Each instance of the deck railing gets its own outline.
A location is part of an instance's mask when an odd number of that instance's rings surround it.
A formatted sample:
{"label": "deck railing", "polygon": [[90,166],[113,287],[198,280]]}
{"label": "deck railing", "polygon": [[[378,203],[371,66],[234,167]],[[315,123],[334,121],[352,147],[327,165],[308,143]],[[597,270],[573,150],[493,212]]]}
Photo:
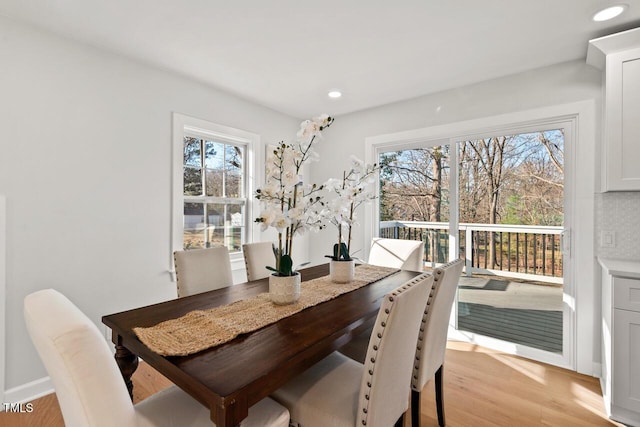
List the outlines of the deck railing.
{"label": "deck railing", "polygon": [[[562,235],[563,228],[550,226],[498,225],[484,224],[462,223],[459,226],[460,257],[466,258],[466,274],[470,275],[475,272],[557,283],[562,283],[563,272]],[[386,221],[380,223],[380,237],[423,241],[425,245],[425,264],[435,266],[447,262],[449,250],[449,224],[440,222],[402,221]]]}

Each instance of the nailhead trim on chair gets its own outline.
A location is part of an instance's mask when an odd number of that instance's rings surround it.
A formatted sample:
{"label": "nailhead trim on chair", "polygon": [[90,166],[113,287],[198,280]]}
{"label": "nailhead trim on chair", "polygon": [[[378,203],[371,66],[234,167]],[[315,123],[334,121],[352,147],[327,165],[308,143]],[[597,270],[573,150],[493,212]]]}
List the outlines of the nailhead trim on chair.
{"label": "nailhead trim on chair", "polygon": [[245,252],[243,255],[243,256],[245,263],[245,269],[247,277],[248,282],[254,279],[249,277],[249,273],[250,269],[249,266],[251,255]]}
{"label": "nailhead trim on chair", "polygon": [[174,261],[174,265],[176,280],[177,295],[180,295],[181,293],[180,282],[178,278],[178,274],[179,274],[177,267],[176,257],[176,253],[174,250],[173,255]]}
{"label": "nailhead trim on chair", "polygon": [[[375,335],[378,339],[376,342],[370,343],[371,348],[374,352],[371,357],[367,372],[369,374],[369,378],[367,378],[367,389],[365,392],[365,400],[368,402],[370,398],[370,392],[372,385],[372,376],[374,372],[374,367],[376,360],[380,342],[383,336],[384,330],[387,324],[388,317],[392,311],[387,307],[384,311],[385,316],[381,320],[379,327],[383,328]],[[407,290],[423,280],[427,274],[421,274],[408,283],[392,292],[388,297],[389,302],[394,302],[394,297]],[[362,409],[363,414],[361,418],[361,422],[363,426],[367,426],[368,407],[364,406]],[[431,293],[433,295],[433,287]],[[432,299],[430,295],[429,300]]]}
{"label": "nailhead trim on chair", "polygon": [[416,349],[414,370],[412,377],[412,389],[418,391],[419,383],[417,385],[420,356],[422,346],[420,344],[424,339],[425,325],[427,321],[435,291],[439,283],[442,279],[442,277],[446,268],[457,261],[452,261],[436,269],[433,275],[434,279],[432,288],[428,298],[422,320],[422,325],[419,330],[418,340],[418,344]]}
{"label": "nailhead trim on chair", "polygon": [[[442,278],[443,272],[440,270],[436,270],[433,275],[434,279],[433,285],[426,304],[425,309],[421,323],[423,323],[419,331],[418,342],[422,342],[424,338],[424,332],[429,312],[434,295],[437,284]],[[418,381],[417,371],[419,368],[420,354],[421,350],[421,346],[419,343],[417,346],[415,358],[416,362],[414,366],[414,372],[412,378],[412,387],[417,387],[415,381]]]}
{"label": "nailhead trim on chair", "polygon": [[247,279],[248,281],[252,280],[248,277],[249,275],[249,260],[247,259],[249,256],[245,254],[244,253],[245,268],[245,270],[247,275]]}

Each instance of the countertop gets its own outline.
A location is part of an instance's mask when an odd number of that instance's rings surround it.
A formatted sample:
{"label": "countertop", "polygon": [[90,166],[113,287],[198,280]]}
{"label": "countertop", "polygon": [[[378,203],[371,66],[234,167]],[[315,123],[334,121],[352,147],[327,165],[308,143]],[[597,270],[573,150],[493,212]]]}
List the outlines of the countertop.
{"label": "countertop", "polygon": [[609,258],[605,258],[597,257],[600,264],[609,274],[613,276],[626,277],[640,279],[640,261],[626,260],[613,259]]}

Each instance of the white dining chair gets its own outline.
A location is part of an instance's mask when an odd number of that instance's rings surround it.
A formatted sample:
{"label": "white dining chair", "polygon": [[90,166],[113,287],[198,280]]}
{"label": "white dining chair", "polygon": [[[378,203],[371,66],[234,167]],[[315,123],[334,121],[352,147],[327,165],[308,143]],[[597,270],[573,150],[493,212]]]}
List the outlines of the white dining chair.
{"label": "white dining chair", "polygon": [[242,245],[243,253],[246,267],[247,281],[257,280],[268,277],[271,272],[265,267],[268,266],[275,267],[275,256],[272,242],[256,242]]}
{"label": "white dining chair", "polygon": [[[149,397],[136,405],[132,403],[122,376],[106,341],[95,324],[61,293],[52,289],[46,289],[28,295],[24,301],[24,316],[28,332],[39,355],[53,383],[66,427],[107,427],[180,426],[185,427],[212,426],[209,409],[175,386],[170,387]],[[249,409],[249,416],[242,422],[242,426],[261,426],[288,427],[289,415],[286,409],[267,397]]]}
{"label": "white dining chair", "polygon": [[422,241],[382,238],[373,238],[370,249],[368,260],[369,264],[394,268],[399,268],[404,270],[419,271],[423,270],[424,243]]}
{"label": "white dining chair", "polygon": [[292,424],[306,427],[347,426],[387,427],[395,424],[400,426],[409,407],[409,386],[414,352],[424,306],[432,288],[433,280],[432,275],[422,274],[385,296],[378,313],[370,341],[365,364],[359,363],[337,352],[331,354],[277,390],[271,397],[289,409]]}
{"label": "white dining chair", "polygon": [[[373,238],[368,259],[369,264],[415,271],[423,271],[424,244],[422,241],[384,238]],[[366,355],[371,329],[367,328],[344,345],[338,351],[351,358],[362,363]]]}
{"label": "white dining chair", "polygon": [[415,360],[411,383],[411,411],[412,427],[418,427],[420,423],[420,400],[421,392],[428,381],[435,377],[435,391],[438,422],[441,427],[445,425],[443,397],[443,369],[446,350],[449,321],[454,300],[464,263],[464,259],[458,259],[433,270],[434,283],[434,294],[423,315],[423,326],[420,330],[415,353]]}
{"label": "white dining chair", "polygon": [[175,267],[178,297],[183,297],[233,285],[233,278],[232,274],[229,253],[225,246],[211,248],[186,250],[174,252],[174,263]]}

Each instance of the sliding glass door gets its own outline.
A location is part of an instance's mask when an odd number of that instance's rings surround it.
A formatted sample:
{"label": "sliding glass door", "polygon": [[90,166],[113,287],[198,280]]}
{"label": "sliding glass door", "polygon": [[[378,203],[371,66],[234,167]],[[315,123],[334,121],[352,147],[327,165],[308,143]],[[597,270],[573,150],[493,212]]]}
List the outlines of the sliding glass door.
{"label": "sliding glass door", "polygon": [[564,223],[564,129],[551,129],[479,138],[457,142],[459,183],[458,190],[460,230],[464,237],[461,251],[467,260],[465,277],[460,280],[457,310],[457,330],[560,355],[563,351],[563,262],[561,239]]}
{"label": "sliding glass door", "polygon": [[424,268],[428,270],[459,257],[465,258],[465,271],[460,279],[457,299],[451,322],[455,337],[562,366],[571,365],[572,345],[572,307],[564,302],[574,293],[564,280],[568,270],[568,260],[564,255],[563,234],[568,228],[565,199],[565,143],[571,136],[570,122],[550,122],[531,126],[466,136],[377,147],[377,160],[381,166],[377,220],[379,237],[420,240],[425,244]]}

